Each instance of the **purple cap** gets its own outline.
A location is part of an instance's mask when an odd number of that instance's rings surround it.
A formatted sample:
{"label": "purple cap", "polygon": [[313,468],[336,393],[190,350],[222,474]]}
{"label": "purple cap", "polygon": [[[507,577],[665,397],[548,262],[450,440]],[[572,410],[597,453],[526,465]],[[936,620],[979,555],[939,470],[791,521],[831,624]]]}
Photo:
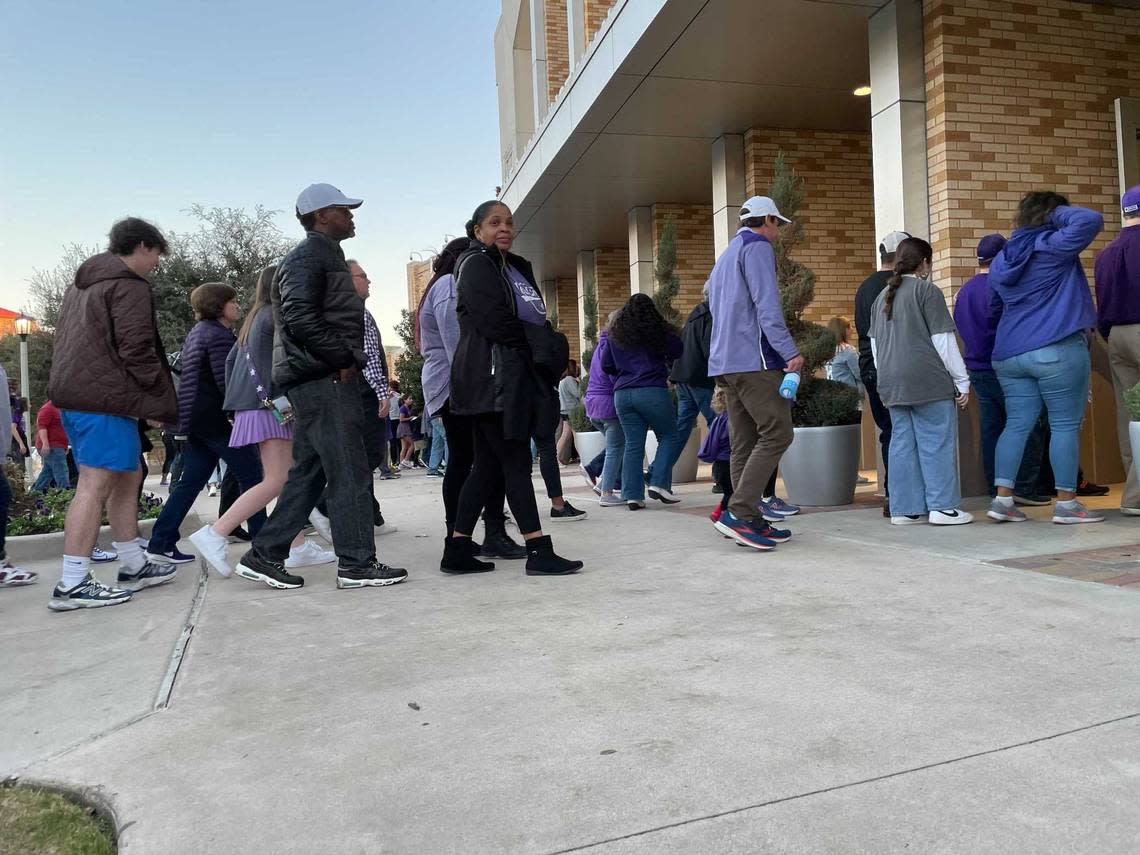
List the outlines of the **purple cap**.
{"label": "purple cap", "polygon": [[1140,215],[1140,184],[1129,189],[1122,195],[1121,206],[1122,211],[1125,216],[1136,216]]}
{"label": "purple cap", "polygon": [[977,247],[977,257],[980,262],[990,262],[1001,251],[1006,244],[1006,238],[999,234],[996,233],[987,235],[981,239]]}

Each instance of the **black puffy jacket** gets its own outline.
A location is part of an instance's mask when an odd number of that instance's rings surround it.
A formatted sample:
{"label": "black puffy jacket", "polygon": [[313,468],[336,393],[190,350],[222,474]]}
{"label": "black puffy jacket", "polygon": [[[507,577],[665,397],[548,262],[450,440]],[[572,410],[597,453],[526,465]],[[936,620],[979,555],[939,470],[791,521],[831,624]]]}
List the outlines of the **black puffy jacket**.
{"label": "black puffy jacket", "polygon": [[306,238],[292,250],[279,265],[271,287],[271,295],[275,325],[272,378],[274,383],[286,390],[302,383],[330,375],[342,369],[364,367],[364,302],[355,291],[343,251],[338,243],[317,232],[308,232]]}
{"label": "black puffy jacket", "polygon": [[669,378],[671,382],[706,388],[713,388],[716,382],[709,377],[708,371],[712,326],[712,315],[707,302],[702,302],[693,309],[686,322],[682,331],[683,351],[682,356],[674,362]]}

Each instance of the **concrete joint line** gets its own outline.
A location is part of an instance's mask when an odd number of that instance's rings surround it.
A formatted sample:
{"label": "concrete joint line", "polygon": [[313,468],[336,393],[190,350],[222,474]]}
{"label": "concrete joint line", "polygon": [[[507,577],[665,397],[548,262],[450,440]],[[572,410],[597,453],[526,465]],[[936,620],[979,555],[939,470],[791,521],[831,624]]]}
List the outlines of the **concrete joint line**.
{"label": "concrete joint line", "polygon": [[883,781],[1033,745],[1123,722],[1140,719],[1140,711],[1110,719],[1026,740],[949,759],[900,770],[856,781],[849,782],[798,794],[776,798],[740,807],[687,819],[597,841],[554,851],[545,855],[568,855],[597,847],[711,820],[743,813],[767,807]]}
{"label": "concrete joint line", "polygon": [[174,646],[167,668],[160,685],[153,707],[154,712],[166,709],[169,705],[174,686],[192,634],[204,603],[208,585],[208,571],[202,561],[197,589],[182,630]]}

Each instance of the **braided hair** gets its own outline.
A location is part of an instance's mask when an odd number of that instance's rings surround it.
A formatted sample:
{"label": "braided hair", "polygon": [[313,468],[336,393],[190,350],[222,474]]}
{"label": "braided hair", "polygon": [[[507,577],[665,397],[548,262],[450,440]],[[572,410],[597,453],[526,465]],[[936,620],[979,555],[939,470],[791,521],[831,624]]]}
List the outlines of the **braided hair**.
{"label": "braided hair", "polygon": [[932,247],[928,242],[920,238],[911,237],[902,241],[896,250],[894,271],[888,282],[885,304],[885,312],[889,321],[892,317],[893,304],[897,291],[906,275],[914,274],[924,261],[929,263],[932,259]]}

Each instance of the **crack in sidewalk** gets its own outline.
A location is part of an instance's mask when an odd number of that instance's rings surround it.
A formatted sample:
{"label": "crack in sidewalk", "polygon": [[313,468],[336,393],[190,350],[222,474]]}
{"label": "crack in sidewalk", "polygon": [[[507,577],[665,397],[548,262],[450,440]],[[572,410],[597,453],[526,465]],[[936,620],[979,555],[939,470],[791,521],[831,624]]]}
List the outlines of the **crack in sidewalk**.
{"label": "crack in sidewalk", "polygon": [[202,560],[199,575],[198,586],[180,634],[176,642],[155,699],[152,711],[156,712],[168,708],[173,691],[188,645],[204,603],[208,587],[208,570]]}
{"label": "crack in sidewalk", "polygon": [[596,841],[549,852],[545,855],[569,855],[613,843],[619,842],[763,808],[883,781],[1037,744],[1115,724],[1140,718],[1140,711],[1110,719],[998,747],[854,781],[787,796],[780,797],[686,819]]}

